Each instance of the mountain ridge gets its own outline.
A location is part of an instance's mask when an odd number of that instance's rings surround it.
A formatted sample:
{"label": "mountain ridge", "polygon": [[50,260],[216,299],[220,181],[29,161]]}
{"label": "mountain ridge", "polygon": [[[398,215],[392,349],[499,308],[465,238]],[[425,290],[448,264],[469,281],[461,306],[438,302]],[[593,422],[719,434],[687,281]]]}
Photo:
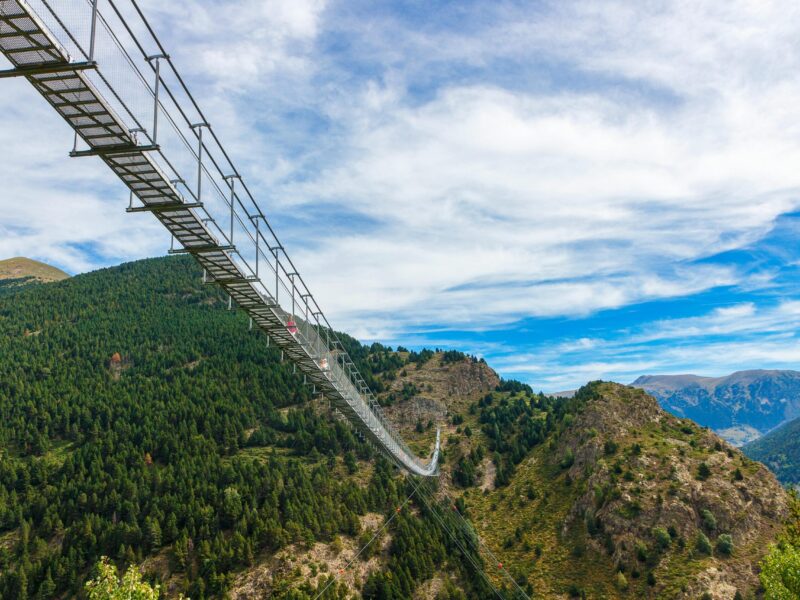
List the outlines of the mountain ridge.
{"label": "mountain ridge", "polygon": [[734,444],[741,445],[751,441],[786,422],[800,416],[800,372],[792,370],[753,369],[735,372],[722,377],[707,377],[690,374],[668,375],[642,375],[630,385],[644,389],[658,399],[662,406],[674,414],[690,418],[703,425],[712,428]]}

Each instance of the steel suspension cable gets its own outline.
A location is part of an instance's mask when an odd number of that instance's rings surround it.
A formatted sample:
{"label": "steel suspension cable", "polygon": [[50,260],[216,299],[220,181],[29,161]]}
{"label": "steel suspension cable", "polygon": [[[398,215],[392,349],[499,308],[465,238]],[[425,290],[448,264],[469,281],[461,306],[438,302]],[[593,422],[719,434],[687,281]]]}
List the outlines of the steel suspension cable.
{"label": "steel suspension cable", "polygon": [[[338,354],[352,381],[356,394],[362,395],[365,402],[388,435],[390,441],[401,449],[410,460],[423,464],[408,447],[404,440],[388,421],[362,376],[358,372],[352,359],[314,297],[255,199],[246,182],[240,178],[240,185],[255,210],[255,214],[251,214],[244,204],[240,195],[231,189],[231,204],[237,203],[249,218],[249,227],[235,211],[235,218],[251,241],[263,240],[267,248],[274,253],[276,274],[281,271],[287,278],[291,275],[292,289],[298,291],[317,324],[326,326]],[[207,125],[207,120],[199,105],[147,19],[135,0],[131,0],[132,5],[167,62],[184,92],[199,116]],[[122,43],[101,15],[101,21],[116,45],[150,94],[154,94],[145,78]],[[111,7],[146,60],[147,56],[145,48],[113,0],[109,0]],[[162,109],[170,124],[192,156],[198,157],[165,105],[159,101],[157,105]],[[156,72],[165,91],[187,125],[191,127],[192,122],[169,86]],[[225,179],[225,174],[211,149],[195,130],[195,135],[206,155],[219,175]],[[217,148],[238,178],[238,172],[213,128],[206,125]],[[101,79],[141,130],[140,122],[101,73]],[[207,166],[201,163],[200,167],[225,203],[228,199]],[[257,218],[263,220],[264,228],[256,228],[255,239],[249,228]],[[226,237],[225,233],[205,207],[204,211],[222,236]],[[181,176],[160,149],[159,154],[176,176]],[[256,244],[256,255],[268,261],[272,258]],[[252,273],[252,268],[238,251],[240,256]],[[278,261],[278,252],[282,252],[284,260]],[[274,249],[266,235],[274,239]],[[148,62],[152,70],[157,71],[152,63]],[[85,56],[85,51],[75,42]]]}
{"label": "steel suspension cable", "polygon": [[[98,20],[112,39],[114,43],[149,94],[155,96],[154,92],[131,56],[101,12],[98,11]],[[172,126],[175,132],[183,142],[188,151],[196,158],[196,152],[184,135],[179,129],[172,116],[160,101],[159,105],[163,110],[164,114]],[[180,174],[164,152],[159,149],[158,153],[176,177],[180,177]],[[117,9],[112,0],[109,0],[109,3],[116,14],[129,33],[133,35],[127,24]],[[140,122],[134,117],[136,124],[141,128]],[[138,41],[134,39],[138,47]],[[154,142],[151,137],[149,141]],[[209,217],[212,216],[205,211]],[[110,87],[107,81],[106,85]],[[91,0],[87,0],[90,4]],[[139,47],[143,52],[143,48]],[[128,110],[129,114],[132,112]]]}
{"label": "steel suspension cable", "polygon": [[[436,505],[436,500],[424,487],[424,483],[417,484],[412,474],[410,477],[412,485],[431,513],[441,526],[450,536],[459,548],[462,554],[470,563],[473,567],[483,578],[500,600],[505,600],[500,592],[488,576],[483,568],[477,563],[475,558],[471,555],[461,542],[458,537],[446,523],[444,519],[439,515],[435,509]],[[422,487],[422,492],[419,491]]]}
{"label": "steel suspension cable", "polygon": [[[354,363],[344,348],[334,330],[323,313],[302,277],[283,247],[273,229],[244,180],[239,181],[258,214],[263,220],[269,232],[278,245],[289,265],[315,305],[317,313],[321,315],[326,325],[350,362],[354,365]],[[160,52],[167,57],[166,60],[188,98],[202,121],[208,124],[208,120],[184,80],[149,21],[135,0],[129,0],[156,44]],[[233,172],[238,174],[236,167],[210,124],[208,129],[218,148],[228,163]],[[188,125],[191,125],[191,121],[175,99],[172,93],[168,91],[171,98]],[[146,56],[146,52],[124,19],[120,17],[129,33],[135,40],[141,52]],[[221,175],[222,171],[210,150],[207,154]],[[283,272],[288,275],[285,266],[281,265]],[[268,243],[266,237],[262,234],[261,239]],[[114,1],[108,0],[112,5]],[[165,83],[165,90],[168,89]]]}
{"label": "steel suspension cable", "polygon": [[[188,87],[164,47],[153,28],[135,0],[130,0],[137,13],[161,52],[167,56],[166,60],[193,106],[202,120],[208,124],[208,121]],[[245,181],[241,179],[241,184],[248,197],[264,221],[271,235],[279,243],[277,236],[261,210]],[[218,148],[225,158],[234,173],[239,173],[213,128],[209,126],[208,129]],[[281,245],[284,256],[307,292],[311,292],[292,261]],[[340,341],[332,327],[323,314],[324,321],[334,335],[336,342]],[[209,156],[220,173],[222,172],[212,155],[209,151]],[[183,111],[178,107],[189,125],[191,122]],[[319,313],[320,308],[315,299],[311,297]],[[344,348],[341,342],[340,347]],[[349,359],[349,354],[345,352]]]}
{"label": "steel suspension cable", "polygon": [[[155,93],[141,71],[135,63],[127,50],[102,15],[98,13],[99,19],[130,66],[135,72],[148,93],[155,98]],[[166,106],[159,100],[158,104],[176,134],[180,139],[189,153],[195,158],[199,158],[197,152],[180,129]],[[134,36],[132,31],[112,0],[108,0],[110,5],[122,23],[145,58],[146,58],[145,50]],[[225,204],[229,202],[220,186],[206,166],[201,164],[201,168]],[[180,174],[163,151],[159,149],[158,153],[173,172],[177,178]],[[238,213],[235,213],[235,218],[249,238],[255,244],[255,240]],[[166,84],[159,76],[161,87],[167,91],[175,106],[180,110],[179,105]],[[202,209],[214,224],[221,235],[226,235],[206,208],[202,206]],[[246,213],[246,209],[237,196],[234,195],[240,206]],[[192,190],[187,187],[188,193],[194,197]],[[158,75],[151,63],[151,68]],[[156,141],[151,138],[151,143]],[[210,156],[210,152],[205,153]],[[218,173],[222,174],[218,168]]]}
{"label": "steel suspension cable", "polygon": [[326,586],[315,596],[313,600],[318,600],[332,584],[338,580],[338,576],[348,569],[355,561],[389,525],[408,503],[417,490],[415,488],[406,499],[392,514],[374,534],[370,539],[350,560],[340,571],[331,578]]}
{"label": "steel suspension cable", "polygon": [[[475,541],[476,549],[480,554],[481,548],[490,556],[495,565],[502,565],[501,561],[481,539],[476,530]],[[513,576],[505,569],[500,566],[499,569],[507,579],[509,579],[523,597],[530,600],[529,596],[522,588]],[[460,519],[466,528],[472,528],[470,524],[458,509],[455,503],[446,492],[442,492],[444,496],[452,506],[454,512]]]}

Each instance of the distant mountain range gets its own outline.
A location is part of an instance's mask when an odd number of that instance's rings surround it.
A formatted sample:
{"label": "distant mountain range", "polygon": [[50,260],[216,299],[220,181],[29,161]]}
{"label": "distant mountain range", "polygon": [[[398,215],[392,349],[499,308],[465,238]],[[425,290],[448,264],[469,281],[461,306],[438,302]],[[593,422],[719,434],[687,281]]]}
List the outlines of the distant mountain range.
{"label": "distant mountain range", "polygon": [[800,372],[791,370],[749,370],[736,372],[724,377],[705,377],[694,375],[651,375],[639,377],[630,385],[643,389],[657,398],[663,407],[674,414],[691,419],[713,430],[737,446],[753,441],[775,428],[800,416]]}

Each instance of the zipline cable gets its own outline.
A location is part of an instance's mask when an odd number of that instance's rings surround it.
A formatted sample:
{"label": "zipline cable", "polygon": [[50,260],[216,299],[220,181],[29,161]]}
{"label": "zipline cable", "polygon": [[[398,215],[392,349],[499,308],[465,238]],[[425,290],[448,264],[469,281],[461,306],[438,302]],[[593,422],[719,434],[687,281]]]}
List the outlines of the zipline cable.
{"label": "zipline cable", "polygon": [[[458,510],[456,504],[446,492],[442,491],[442,493],[462,523],[467,539],[472,540],[472,544],[480,557],[482,551],[488,554],[494,564],[506,579],[508,579],[522,596],[525,599],[530,600],[530,596],[525,591],[507,569],[503,568],[502,563],[481,539],[477,532],[474,528]],[[436,501],[432,491],[428,494],[435,504]]]}
{"label": "zipline cable", "polygon": [[[474,538],[475,538],[476,549],[480,553],[481,548],[489,555],[495,565],[497,565],[499,570],[504,574],[506,578],[510,580],[522,596],[528,600],[530,600],[529,596],[522,588],[508,570],[502,567],[502,563],[498,558],[491,550],[481,539],[476,530]],[[443,491],[442,493],[447,500],[451,505],[454,513],[458,516],[466,528],[473,528],[470,524],[458,509],[456,504],[448,494]]]}

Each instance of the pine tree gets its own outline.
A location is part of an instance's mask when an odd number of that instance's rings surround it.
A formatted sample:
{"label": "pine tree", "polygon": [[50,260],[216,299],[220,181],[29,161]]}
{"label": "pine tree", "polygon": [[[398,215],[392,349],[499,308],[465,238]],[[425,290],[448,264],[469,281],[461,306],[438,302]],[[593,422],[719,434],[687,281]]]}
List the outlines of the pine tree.
{"label": "pine tree", "polygon": [[40,585],[38,593],[38,598],[41,600],[46,600],[52,597],[55,593],[56,587],[51,575],[51,571],[49,567],[48,568],[44,579]]}

